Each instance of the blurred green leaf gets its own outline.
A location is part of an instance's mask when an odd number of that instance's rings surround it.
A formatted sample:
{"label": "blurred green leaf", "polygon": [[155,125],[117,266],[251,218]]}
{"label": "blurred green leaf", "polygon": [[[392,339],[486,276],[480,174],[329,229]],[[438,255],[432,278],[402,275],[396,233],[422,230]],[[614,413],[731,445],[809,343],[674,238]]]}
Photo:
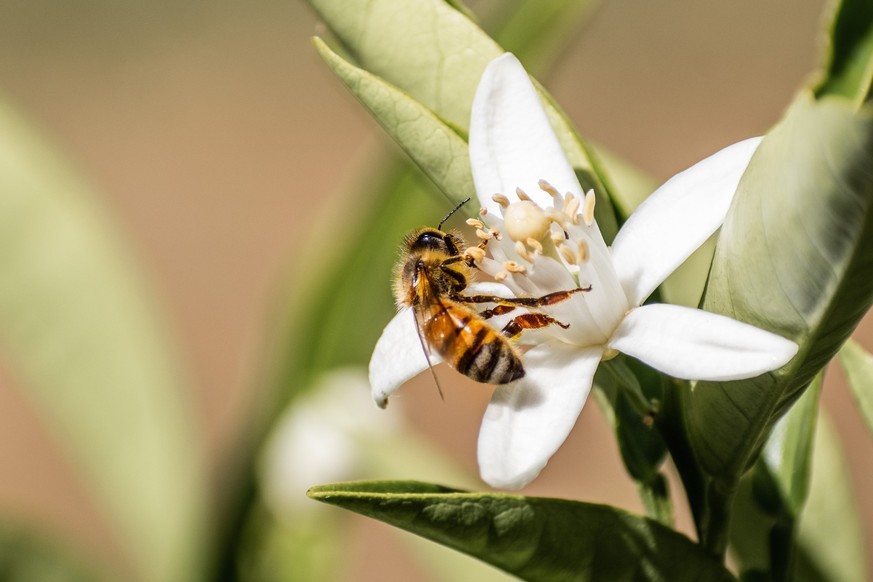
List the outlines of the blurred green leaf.
{"label": "blurred green leaf", "polygon": [[727,383],[699,382],[692,393],[690,416],[692,442],[704,467],[719,480],[722,491],[728,494],[764,443],[774,422],[781,416],[848,337],[873,301],[873,194],[873,108],[856,113],[847,101],[830,98],[813,101],[809,93],[803,93],[758,149],[740,183],[739,189],[720,235],[703,308],[768,329],[799,342],[800,353],[783,369],[750,380]]}
{"label": "blurred green leaf", "polygon": [[118,530],[144,581],[195,581],[203,571],[202,556],[206,494],[202,462],[186,388],[157,308],[127,243],[93,194],[66,164],[20,117],[0,102],[0,341],[4,356],[20,378],[19,386],[26,392],[60,444],[87,477],[99,506]]}
{"label": "blurred green leaf", "polygon": [[873,87],[873,4],[868,0],[840,0],[833,3],[833,11],[828,38],[828,49],[826,57],[825,74],[815,89],[817,96],[836,95],[848,98],[859,106],[864,102],[871,99]]}
{"label": "blurred green leaf", "polygon": [[401,91],[375,76],[346,62],[329,48],[322,40],[316,37],[314,41],[318,51],[334,72],[418,166],[442,191],[453,205],[475,195],[466,140],[428,109]]}
{"label": "blurred green leaf", "polygon": [[839,353],[839,360],[845,373],[848,386],[857,403],[862,416],[868,428],[873,432],[873,356],[856,342],[849,340],[843,346]]}
{"label": "blurred green leaf", "polygon": [[533,498],[512,495],[468,493],[422,482],[365,482],[319,486],[310,490],[309,495],[315,499],[375,518],[471,555],[526,580],[555,582],[565,580],[734,580],[726,570],[687,538],[655,522],[611,507],[557,499]]}
{"label": "blurred green leaf", "polygon": [[[829,419],[822,412],[817,420],[812,452],[809,493],[799,519],[793,528],[794,558],[792,570],[787,573],[787,579],[799,582],[840,582],[868,580],[865,563],[864,542],[860,517],[850,486],[851,480],[841,446]],[[736,499],[731,526],[731,548],[743,570],[766,573],[765,580],[772,580],[770,570],[774,529],[785,523],[785,516],[780,514],[781,509],[774,479],[762,462],[742,479]]]}
{"label": "blurred green leaf", "polygon": [[95,582],[102,579],[82,562],[80,557],[73,555],[69,548],[62,548],[53,540],[44,538],[29,530],[12,524],[0,524],[0,580],[15,582]]}

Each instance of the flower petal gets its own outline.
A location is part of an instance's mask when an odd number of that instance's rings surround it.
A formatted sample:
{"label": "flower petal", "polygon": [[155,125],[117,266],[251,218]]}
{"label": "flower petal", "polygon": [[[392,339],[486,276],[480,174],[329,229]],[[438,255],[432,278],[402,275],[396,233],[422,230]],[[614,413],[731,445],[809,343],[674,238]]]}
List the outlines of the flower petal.
{"label": "flower petal", "polygon": [[500,208],[491,198],[494,193],[502,193],[514,201],[516,188],[521,188],[543,209],[553,206],[552,197],[539,189],[538,180],[545,179],[561,192],[572,192],[581,196],[581,187],[551,127],[539,96],[522,65],[514,55],[506,53],[490,62],[479,83],[472,107],[469,138],[469,149],[475,186],[480,205],[492,213],[500,213]]}
{"label": "flower petal", "polygon": [[772,333],[727,317],[696,309],[666,304],[652,304],[635,309],[628,314],[618,328],[609,344],[612,348],[634,357],[669,375],[682,379],[726,381],[752,377],[781,367],[794,356],[798,348],[794,342]]}
{"label": "flower petal", "polygon": [[742,175],[762,138],[751,138],[727,147],[673,177],[647,198],[636,210],[622,227],[612,245],[612,255],[616,271],[631,305],[639,305],[722,224]]}
{"label": "flower petal", "polygon": [[508,489],[521,488],[535,478],[564,441],[575,423],[591,389],[594,374],[602,354],[602,347],[581,349],[558,342],[541,343],[523,356],[527,375],[515,383],[497,386],[484,416],[478,443],[478,455],[481,479],[493,486]]}
{"label": "flower petal", "polygon": [[[385,328],[374,349],[369,366],[369,377],[373,399],[380,408],[386,408],[388,397],[392,394],[404,383],[428,368],[428,362],[419,336],[414,314],[410,308],[404,308],[394,316]],[[433,366],[442,361],[438,354],[430,354],[430,361]]]}

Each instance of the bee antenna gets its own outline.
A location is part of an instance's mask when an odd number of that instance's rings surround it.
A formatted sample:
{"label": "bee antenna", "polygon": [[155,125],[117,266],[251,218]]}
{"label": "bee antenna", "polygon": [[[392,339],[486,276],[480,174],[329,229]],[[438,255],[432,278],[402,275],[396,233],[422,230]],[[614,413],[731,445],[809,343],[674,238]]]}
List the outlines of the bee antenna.
{"label": "bee antenna", "polygon": [[442,225],[457,211],[465,204],[472,199],[468,197],[462,201],[455,206],[440,222],[436,230],[442,230]]}

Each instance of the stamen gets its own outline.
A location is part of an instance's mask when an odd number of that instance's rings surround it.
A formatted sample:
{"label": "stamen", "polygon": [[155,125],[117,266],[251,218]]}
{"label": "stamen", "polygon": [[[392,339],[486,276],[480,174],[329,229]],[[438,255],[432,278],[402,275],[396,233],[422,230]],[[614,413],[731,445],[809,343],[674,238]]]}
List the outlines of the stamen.
{"label": "stamen", "polygon": [[470,218],[466,220],[466,224],[467,224],[478,229],[483,229],[484,227],[484,223],[478,219]]}
{"label": "stamen", "polygon": [[483,217],[487,215],[487,208],[483,207],[479,209],[479,215]]}
{"label": "stamen", "polygon": [[573,265],[577,264],[577,259],[576,254],[570,246],[564,243],[563,243],[558,246],[559,251],[566,262]]}
{"label": "stamen", "polygon": [[494,236],[491,231],[483,229],[476,229],[476,235],[479,239],[484,240],[490,240]]}
{"label": "stamen", "polygon": [[529,201],[531,200],[529,196],[519,187],[516,188],[516,193],[519,199],[523,201]]}
{"label": "stamen", "polygon": [[494,275],[494,280],[498,282],[502,282],[503,281],[508,277],[508,273],[505,271],[500,271]]}
{"label": "stamen", "polygon": [[484,250],[478,247],[471,247],[466,249],[465,255],[470,258],[475,262],[481,262],[485,258],[486,254]]}
{"label": "stamen", "polygon": [[510,202],[508,198],[504,195],[498,193],[491,196],[492,200],[505,209],[509,206]]}
{"label": "stamen", "polygon": [[538,181],[539,188],[553,197],[558,197],[559,193],[555,187],[545,180],[542,179]]}
{"label": "stamen", "polygon": [[533,238],[529,238],[525,241],[527,246],[531,247],[536,253],[541,254],[543,253],[543,247],[539,240]]}
{"label": "stamen", "polygon": [[526,273],[527,268],[514,261],[506,261],[502,264],[506,270],[511,273],[517,273],[522,274]]}
{"label": "stamen", "polygon": [[575,195],[569,194],[564,200],[563,212],[572,222],[577,223],[576,217],[580,204],[580,200]]}
{"label": "stamen", "polygon": [[514,246],[517,254],[522,258],[528,261],[528,262],[532,262],[533,257],[532,256],[524,244],[520,241],[516,241]]}
{"label": "stamen", "polygon": [[587,226],[591,226],[594,221],[595,193],[593,189],[589,189],[585,196],[583,211],[583,219],[586,225]]}
{"label": "stamen", "polygon": [[556,210],[552,208],[546,209],[546,212],[548,219],[557,224],[562,228],[566,227],[567,220],[567,216],[561,212]]}
{"label": "stamen", "polygon": [[582,263],[587,262],[590,256],[589,247],[585,240],[580,240],[578,244],[579,262]]}

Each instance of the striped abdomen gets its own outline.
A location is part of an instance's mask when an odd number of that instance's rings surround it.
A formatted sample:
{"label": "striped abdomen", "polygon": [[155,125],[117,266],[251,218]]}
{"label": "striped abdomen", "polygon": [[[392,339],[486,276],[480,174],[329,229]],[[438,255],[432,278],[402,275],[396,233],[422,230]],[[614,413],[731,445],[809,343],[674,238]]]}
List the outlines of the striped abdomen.
{"label": "striped abdomen", "polygon": [[475,381],[493,384],[503,384],[522,378],[525,373],[521,360],[509,340],[491,327],[473,311],[450,301],[442,300],[417,310],[421,331],[433,349],[452,367]]}

